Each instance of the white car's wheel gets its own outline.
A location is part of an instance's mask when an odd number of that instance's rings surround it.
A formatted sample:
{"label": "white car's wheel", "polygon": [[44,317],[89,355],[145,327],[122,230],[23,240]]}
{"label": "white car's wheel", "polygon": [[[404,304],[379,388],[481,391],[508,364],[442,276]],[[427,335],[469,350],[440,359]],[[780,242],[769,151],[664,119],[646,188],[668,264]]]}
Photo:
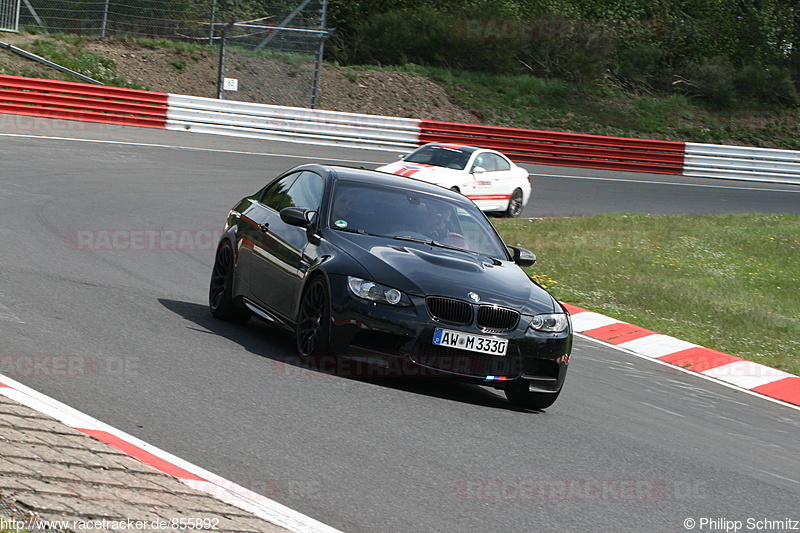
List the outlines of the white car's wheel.
{"label": "white car's wheel", "polygon": [[523,193],[521,189],[517,188],[513,192],[510,199],[505,215],[514,218],[519,217],[522,213],[524,208],[523,203]]}

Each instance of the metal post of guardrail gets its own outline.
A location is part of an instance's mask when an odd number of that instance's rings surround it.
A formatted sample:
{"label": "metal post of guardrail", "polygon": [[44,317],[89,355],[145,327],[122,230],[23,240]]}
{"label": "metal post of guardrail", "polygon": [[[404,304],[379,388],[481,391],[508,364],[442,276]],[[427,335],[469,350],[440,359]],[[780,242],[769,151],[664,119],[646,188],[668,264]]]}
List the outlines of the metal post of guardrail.
{"label": "metal post of guardrail", "polygon": [[109,0],[105,0],[102,21],[100,38],[104,38],[106,34],[107,23],[108,19],[109,4]]}
{"label": "metal post of guardrail", "polygon": [[228,33],[235,23],[235,19],[232,19],[223,30],[220,39],[220,47],[218,71],[217,90],[217,99],[222,99],[224,78],[224,66],[225,44]]}
{"label": "metal post of guardrail", "polygon": [[216,16],[217,1],[213,0],[211,8],[210,21],[209,45],[213,44],[215,20]]}
{"label": "metal post of guardrail", "polygon": [[[318,102],[320,78],[324,51],[324,45],[329,33],[320,36],[320,39],[315,66],[312,91],[311,108],[316,109]],[[323,0],[320,27],[319,25],[320,30],[325,30],[327,6],[327,0]]]}

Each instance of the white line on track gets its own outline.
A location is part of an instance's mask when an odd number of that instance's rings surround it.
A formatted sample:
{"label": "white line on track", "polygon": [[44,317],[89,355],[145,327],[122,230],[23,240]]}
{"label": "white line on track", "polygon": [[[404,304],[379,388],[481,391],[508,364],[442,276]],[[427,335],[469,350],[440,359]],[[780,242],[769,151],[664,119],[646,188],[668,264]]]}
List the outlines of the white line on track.
{"label": "white line on track", "polygon": [[646,184],[693,187],[701,188],[724,189],[730,189],[748,191],[756,191],[777,192],[800,193],[800,187],[788,188],[773,188],[755,187],[690,183],[680,183],[672,181],[642,180],[644,179],[625,179],[604,177],[586,176],[573,176],[565,175],[545,174],[538,172],[535,175],[540,177],[566,179],[590,180],[603,181],[628,182]]}
{"label": "white line on track", "polygon": [[[357,162],[353,159],[340,159],[315,156],[308,156],[280,153],[271,153],[197,147],[168,145],[127,141],[116,141],[48,136],[17,134],[0,133],[0,137],[15,137],[35,139],[39,139],[80,142],[144,147],[208,152],[234,154],[300,159],[348,162]],[[362,163],[379,165],[387,163],[386,161],[356,161]]]}
{"label": "white line on track", "polygon": [[[20,134],[0,133],[0,137],[13,137],[83,142],[103,144],[110,144],[170,149],[188,150],[272,157],[289,157],[294,159],[321,160],[335,162],[357,162],[353,159],[322,158],[318,156],[309,156],[280,153],[271,153],[196,147],[167,145],[126,141],[112,141],[106,140]],[[671,181],[665,181],[634,179],[627,179],[591,176],[576,176],[553,174],[544,174],[540,172],[532,172],[533,176],[548,178],[624,182],[659,185],[717,189],[730,189],[746,191],[773,192],[800,193],[800,187],[786,188],[774,188],[688,183],[682,183]],[[387,161],[356,161],[360,163],[379,165],[385,164]]]}
{"label": "white line on track", "polygon": [[769,472],[749,466],[749,465],[744,464],[740,465],[751,470],[764,474],[780,479],[792,482],[793,483],[800,484],[800,481],[790,478]]}
{"label": "white line on track", "polygon": [[676,416],[683,418],[686,416],[660,407],[645,402],[641,402],[642,404],[647,406],[661,411],[671,415]]}

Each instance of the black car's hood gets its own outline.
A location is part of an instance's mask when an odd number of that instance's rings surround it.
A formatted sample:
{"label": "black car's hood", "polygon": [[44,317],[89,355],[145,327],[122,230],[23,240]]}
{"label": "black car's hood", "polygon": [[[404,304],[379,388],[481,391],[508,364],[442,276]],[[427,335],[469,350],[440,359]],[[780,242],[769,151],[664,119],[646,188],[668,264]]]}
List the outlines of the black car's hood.
{"label": "black car's hood", "polygon": [[513,262],[494,259],[484,255],[443,248],[424,244],[343,232],[333,231],[330,241],[360,263],[369,274],[372,280],[418,296],[444,296],[468,301],[470,292],[477,293],[482,303],[496,304],[517,309],[526,314],[553,312],[558,310],[553,298],[546,291],[536,284]]}

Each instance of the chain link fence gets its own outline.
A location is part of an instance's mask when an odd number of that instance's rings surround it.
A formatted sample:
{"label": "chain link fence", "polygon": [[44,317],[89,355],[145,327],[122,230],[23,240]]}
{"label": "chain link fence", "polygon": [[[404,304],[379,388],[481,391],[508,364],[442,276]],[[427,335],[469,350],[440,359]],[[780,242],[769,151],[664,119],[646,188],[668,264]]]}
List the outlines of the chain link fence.
{"label": "chain link fence", "polygon": [[304,107],[316,107],[324,42],[329,33],[325,26],[327,0],[188,0],[22,0],[19,22],[21,29],[45,33],[67,33],[96,38],[126,36],[170,39],[193,42],[219,48],[220,60],[218,97],[224,99]]}

